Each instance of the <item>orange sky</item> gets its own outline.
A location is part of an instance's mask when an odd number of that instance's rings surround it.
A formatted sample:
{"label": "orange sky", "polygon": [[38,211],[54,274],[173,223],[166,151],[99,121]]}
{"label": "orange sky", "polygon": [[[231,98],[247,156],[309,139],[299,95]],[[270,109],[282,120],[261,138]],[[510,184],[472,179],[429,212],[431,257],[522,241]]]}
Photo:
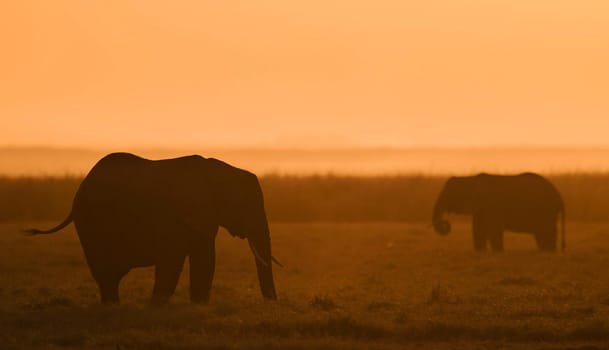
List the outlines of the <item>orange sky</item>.
{"label": "orange sky", "polygon": [[0,145],[106,146],[260,146],[283,147],[361,146],[582,145],[609,145],[609,1],[603,0],[443,0],[416,1],[394,0],[333,0],[182,1],[122,0],[110,1],[22,1],[3,1],[0,5]]}

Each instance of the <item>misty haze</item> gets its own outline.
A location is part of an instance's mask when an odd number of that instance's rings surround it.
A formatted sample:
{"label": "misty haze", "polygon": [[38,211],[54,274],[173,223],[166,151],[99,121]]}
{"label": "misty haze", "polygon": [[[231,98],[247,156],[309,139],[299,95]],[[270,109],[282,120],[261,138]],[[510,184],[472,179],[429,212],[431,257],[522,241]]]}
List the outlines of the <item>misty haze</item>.
{"label": "misty haze", "polygon": [[[447,175],[465,175],[480,172],[514,173],[528,171],[534,171],[549,174],[581,172],[585,173],[609,171],[609,148],[597,147],[479,147],[475,148],[329,148],[303,149],[257,148],[224,149],[220,148],[176,149],[136,149],[137,153],[152,159],[175,157],[188,154],[196,154],[223,159],[232,162],[259,174],[312,175],[334,174],[339,175],[362,175],[366,176],[412,174]],[[109,153],[100,150],[36,148],[10,148],[0,148],[0,174],[12,176],[26,175],[31,176],[49,175],[56,176],[70,175],[83,176],[102,155]]]}

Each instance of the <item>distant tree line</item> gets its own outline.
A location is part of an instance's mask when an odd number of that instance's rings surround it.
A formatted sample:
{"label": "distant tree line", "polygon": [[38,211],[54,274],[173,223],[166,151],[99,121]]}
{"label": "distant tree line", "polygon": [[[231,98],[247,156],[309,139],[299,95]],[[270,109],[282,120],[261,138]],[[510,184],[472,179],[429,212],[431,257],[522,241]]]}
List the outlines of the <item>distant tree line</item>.
{"label": "distant tree line", "polygon": [[[381,176],[370,177],[326,175],[308,176],[266,175],[261,178],[268,218],[272,221],[328,221],[349,222],[374,221],[429,222],[434,202],[447,177],[418,175]],[[63,219],[70,210],[73,197],[82,179],[78,177],[34,177],[0,178],[0,222],[29,221],[54,221]],[[609,220],[609,174],[575,174],[549,175],[548,177],[562,194],[566,205],[567,220],[590,221],[602,221]]]}

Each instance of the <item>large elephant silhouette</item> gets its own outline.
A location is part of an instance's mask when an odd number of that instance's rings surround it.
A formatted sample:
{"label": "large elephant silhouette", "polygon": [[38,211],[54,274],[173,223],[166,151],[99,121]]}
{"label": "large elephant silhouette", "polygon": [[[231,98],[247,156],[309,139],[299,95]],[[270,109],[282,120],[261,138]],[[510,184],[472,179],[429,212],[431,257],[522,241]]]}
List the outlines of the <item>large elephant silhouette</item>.
{"label": "large elephant silhouette", "polygon": [[260,185],[256,176],[249,172],[232,166],[219,160],[195,155],[172,159],[148,160],[129,153],[112,153],[101,159],[84,178],[74,198],[71,212],[61,224],[49,230],[30,229],[24,232],[31,234],[47,234],[61,230],[73,221],[92,275],[99,286],[102,303],[119,303],[119,281],[134,267],[155,266],[155,280],[152,298],[153,305],[166,303],[175,290],[186,256],[190,263],[190,297],[193,302],[208,302],[215,268],[215,240],[219,226],[226,228],[231,235],[247,239],[255,259],[262,296],[269,299],[277,299],[271,261],[276,261],[271,254],[271,239]]}
{"label": "large elephant silhouette", "polygon": [[433,210],[432,223],[436,232],[446,236],[450,231],[450,223],[442,218],[444,213],[451,213],[472,215],[473,244],[476,251],[485,251],[489,242],[493,251],[503,251],[503,234],[505,230],[516,232],[524,232],[533,234],[536,240],[537,246],[541,251],[555,251],[557,243],[557,221],[560,213],[562,230],[562,250],[565,248],[564,205],[561,195],[549,181],[540,175],[532,173],[525,173],[517,175],[494,175],[482,173],[475,176],[449,178],[438,197]]}

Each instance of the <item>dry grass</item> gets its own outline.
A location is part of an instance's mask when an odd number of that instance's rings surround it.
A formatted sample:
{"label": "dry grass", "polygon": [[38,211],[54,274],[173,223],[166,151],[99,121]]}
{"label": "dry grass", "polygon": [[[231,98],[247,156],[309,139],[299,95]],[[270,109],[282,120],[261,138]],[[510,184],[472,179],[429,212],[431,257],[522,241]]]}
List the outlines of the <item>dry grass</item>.
{"label": "dry grass", "polygon": [[[279,301],[273,302],[262,301],[257,284],[253,259],[245,242],[221,233],[217,243],[218,263],[210,305],[199,306],[188,303],[187,273],[183,273],[176,294],[168,307],[154,308],[147,306],[152,287],[153,269],[135,269],[125,279],[121,287],[122,306],[106,307],[98,305],[98,292],[83,259],[83,254],[73,228],[50,236],[26,237],[16,233],[23,224],[0,224],[0,349],[77,348],[100,349],[229,349],[242,348],[333,349],[406,348],[475,349],[601,349],[609,343],[609,223],[586,223],[568,222],[568,251],[563,254],[541,254],[535,251],[533,237],[507,233],[505,254],[473,254],[468,224],[456,223],[454,232],[445,238],[435,235],[423,224],[381,223],[272,223],[274,253],[287,267],[275,270]],[[53,222],[39,222],[26,225],[49,226]]]}
{"label": "dry grass", "polygon": [[[410,222],[429,222],[434,200],[444,184],[446,177],[415,175],[366,177],[344,176],[279,176],[270,175],[261,177],[261,183],[264,191],[268,216],[273,221],[307,222],[316,221],[351,222],[374,221]],[[0,178],[0,222],[55,220],[62,220],[70,209],[74,194],[80,182],[80,178],[72,177],[57,177],[37,178],[33,177],[9,178]],[[568,219],[576,221],[605,221],[609,219],[609,174],[564,174],[549,177],[563,195],[566,205]]]}

